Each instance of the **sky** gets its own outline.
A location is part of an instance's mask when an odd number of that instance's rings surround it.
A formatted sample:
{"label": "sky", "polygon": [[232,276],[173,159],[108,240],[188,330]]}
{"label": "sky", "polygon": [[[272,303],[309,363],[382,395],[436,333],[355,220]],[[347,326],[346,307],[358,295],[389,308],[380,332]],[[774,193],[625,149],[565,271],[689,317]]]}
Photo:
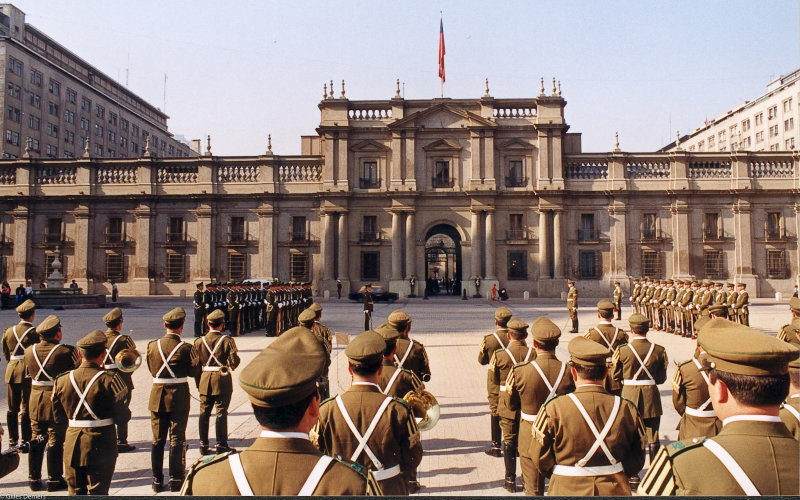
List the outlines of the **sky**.
{"label": "sky", "polygon": [[535,97],[539,92],[539,78],[544,76],[549,94],[553,76],[560,80],[570,132],[581,132],[584,152],[609,151],[614,147],[614,133],[618,130],[623,151],[653,151],[674,140],[675,132],[689,133],[704,122],[764,93],[768,81],[800,67],[800,9],[798,0],[726,1],[472,1],[329,1],[87,0],[13,0],[13,4],[26,13],[26,20],[149,102],[167,111],[170,131],[190,139],[210,136],[214,155],[258,155],[266,150],[267,134],[271,134],[274,154],[300,154],[300,135],[315,135],[323,83],[333,79],[338,97],[342,80],[346,80],[346,96],[352,100],[392,98],[398,77],[409,100],[439,97],[438,58],[439,19],[442,12],[447,52],[445,98],[480,98],[488,77],[491,95],[497,98]]}

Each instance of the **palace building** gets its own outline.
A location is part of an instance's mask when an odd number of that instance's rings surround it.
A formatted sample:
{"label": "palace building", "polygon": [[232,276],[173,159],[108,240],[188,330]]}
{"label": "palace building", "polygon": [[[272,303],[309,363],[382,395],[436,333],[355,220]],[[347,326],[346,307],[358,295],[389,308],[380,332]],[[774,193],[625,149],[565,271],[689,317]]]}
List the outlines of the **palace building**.
{"label": "palace building", "polygon": [[790,292],[800,269],[797,237],[800,231],[800,157],[797,152],[690,152],[681,147],[661,153],[581,152],[581,135],[569,131],[560,85],[553,81],[553,89],[528,98],[494,98],[487,87],[481,98],[403,99],[399,93],[387,100],[354,101],[326,86],[315,135],[301,137],[302,155],[285,157],[270,151],[251,157],[214,156],[209,138],[206,155],[195,158],[158,158],[149,151],[137,158],[98,158],[90,151],[77,159],[44,158],[28,149],[21,158],[0,160],[0,274],[14,286],[28,277],[38,283],[50,272],[49,262],[59,254],[63,273],[91,293],[109,293],[111,280],[116,280],[121,294],[178,294],[194,288],[194,282],[276,278],[299,281],[313,280],[315,293],[335,292],[337,278],[347,292],[370,282],[406,296],[411,276],[416,278],[418,296],[427,278],[457,281],[473,296],[477,277],[482,295],[495,283],[517,298],[527,291],[533,296],[559,296],[571,277],[585,296],[608,296],[616,279],[627,289],[633,276],[746,282],[749,293],[764,296]]}

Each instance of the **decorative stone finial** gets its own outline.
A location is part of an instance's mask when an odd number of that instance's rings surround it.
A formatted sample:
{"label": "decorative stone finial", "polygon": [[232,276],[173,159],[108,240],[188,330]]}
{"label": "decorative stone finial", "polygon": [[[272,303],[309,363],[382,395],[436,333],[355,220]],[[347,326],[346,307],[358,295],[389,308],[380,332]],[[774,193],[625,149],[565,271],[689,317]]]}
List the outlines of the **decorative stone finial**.
{"label": "decorative stone finial", "polygon": [[553,86],[552,91],[552,95],[556,95],[557,90],[556,87],[556,79],[554,76],[552,80]]}
{"label": "decorative stone finial", "polygon": [[345,80],[343,79],[341,83],[341,93],[340,98],[344,99],[345,97]]}
{"label": "decorative stone finial", "polygon": [[540,77],[540,95],[543,96],[545,95],[544,82],[544,81],[543,77]]}
{"label": "decorative stone finial", "polygon": [[561,88],[560,79],[558,82],[558,88],[557,95],[560,96],[561,96]]}
{"label": "decorative stone finial", "polygon": [[31,157],[32,145],[32,138],[28,137],[26,140],[23,158],[29,158]]}
{"label": "decorative stone finial", "polygon": [[397,78],[396,83],[396,92],[394,97],[397,98],[401,98],[400,82],[399,78]]}
{"label": "decorative stone finial", "polygon": [[86,158],[90,158],[91,153],[90,152],[90,140],[88,136],[84,140],[84,150],[83,157]]}
{"label": "decorative stone finial", "polygon": [[324,83],[323,86],[323,100],[327,99],[328,98],[327,83]]}
{"label": "decorative stone finial", "polygon": [[334,87],[332,78],[330,81],[329,94],[329,98],[334,98],[334,91],[333,89]]}
{"label": "decorative stone finial", "polygon": [[489,97],[490,95],[489,87],[488,78],[485,78],[485,90],[484,97]]}
{"label": "decorative stone finial", "polygon": [[679,131],[676,131],[676,138],[675,145],[677,150],[681,150],[680,144],[680,136]]}
{"label": "decorative stone finial", "polygon": [[212,156],[211,141],[210,135],[211,134],[207,135],[207,147],[205,155],[208,156]]}
{"label": "decorative stone finial", "polygon": [[268,155],[272,155],[273,154],[272,150],[271,135],[272,134],[268,134],[268,142],[267,153]]}
{"label": "decorative stone finial", "polygon": [[616,131],[615,134],[615,145],[614,152],[618,152],[620,151],[619,136],[618,131]]}

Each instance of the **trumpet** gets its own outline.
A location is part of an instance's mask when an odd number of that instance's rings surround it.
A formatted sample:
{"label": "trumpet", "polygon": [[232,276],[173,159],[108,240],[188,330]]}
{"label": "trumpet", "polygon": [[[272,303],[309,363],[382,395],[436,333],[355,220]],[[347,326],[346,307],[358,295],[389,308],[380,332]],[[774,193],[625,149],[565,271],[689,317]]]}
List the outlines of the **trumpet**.
{"label": "trumpet", "polygon": [[438,402],[434,396],[429,392],[423,389],[415,391],[410,391],[402,398],[411,408],[420,430],[425,431],[432,429],[438,423],[440,416],[440,407]]}
{"label": "trumpet", "polygon": [[142,361],[141,354],[136,350],[128,348],[129,349],[124,349],[118,352],[114,360],[115,367],[120,371],[126,373],[132,373],[141,366]]}

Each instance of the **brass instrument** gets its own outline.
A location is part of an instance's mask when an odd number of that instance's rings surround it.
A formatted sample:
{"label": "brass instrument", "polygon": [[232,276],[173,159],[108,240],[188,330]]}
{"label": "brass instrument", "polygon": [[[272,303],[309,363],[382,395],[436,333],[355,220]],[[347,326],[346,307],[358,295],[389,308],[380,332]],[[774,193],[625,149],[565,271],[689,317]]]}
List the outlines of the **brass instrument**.
{"label": "brass instrument", "polygon": [[114,360],[115,367],[122,372],[127,373],[132,373],[141,366],[142,360],[141,354],[136,350],[128,348],[129,349],[124,349],[118,352]]}
{"label": "brass instrument", "polygon": [[228,366],[221,366],[219,370],[219,374],[224,377],[230,375],[230,370]]}
{"label": "brass instrument", "polygon": [[411,408],[420,430],[425,431],[432,429],[438,423],[440,416],[440,407],[438,402],[434,396],[429,392],[423,389],[415,391],[410,391],[402,398]]}
{"label": "brass instrument", "polygon": [[30,441],[23,442],[0,452],[0,478],[2,478],[9,474],[18,468],[20,460],[19,453],[20,452],[28,453],[32,445],[44,442],[47,438],[43,434],[35,437]]}

